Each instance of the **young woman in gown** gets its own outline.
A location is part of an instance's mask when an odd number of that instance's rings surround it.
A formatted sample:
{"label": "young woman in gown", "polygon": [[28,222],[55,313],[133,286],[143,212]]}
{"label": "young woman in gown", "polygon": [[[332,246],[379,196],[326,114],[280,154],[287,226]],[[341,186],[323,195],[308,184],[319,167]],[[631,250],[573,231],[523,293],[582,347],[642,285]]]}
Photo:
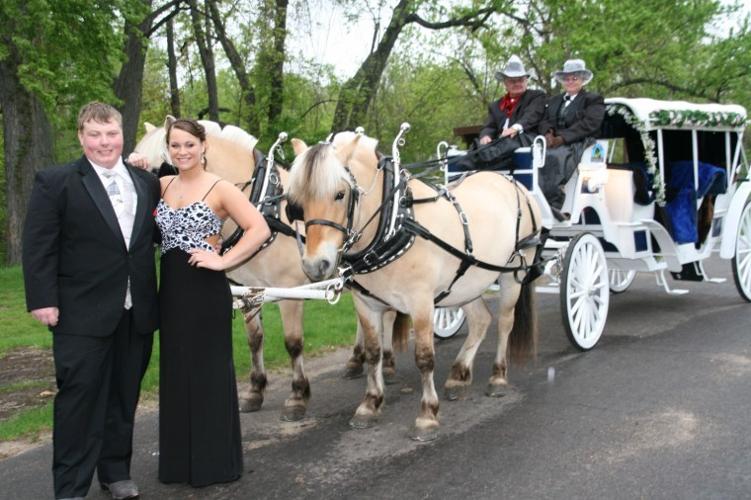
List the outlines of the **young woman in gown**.
{"label": "young woman in gown", "polygon": [[[243,262],[269,237],[269,230],[265,220],[238,188],[204,169],[206,145],[205,129],[194,120],[175,120],[169,127],[166,136],[169,154],[179,174],[161,178],[162,197],[157,207],[156,219],[162,234],[160,289],[160,432],[159,481],[166,483],[187,483],[195,487],[236,480],[241,476],[243,465],[237,391],[233,364],[231,326],[231,295],[224,271]],[[244,229],[244,234],[234,248],[220,256],[215,250],[222,223],[228,216]]]}

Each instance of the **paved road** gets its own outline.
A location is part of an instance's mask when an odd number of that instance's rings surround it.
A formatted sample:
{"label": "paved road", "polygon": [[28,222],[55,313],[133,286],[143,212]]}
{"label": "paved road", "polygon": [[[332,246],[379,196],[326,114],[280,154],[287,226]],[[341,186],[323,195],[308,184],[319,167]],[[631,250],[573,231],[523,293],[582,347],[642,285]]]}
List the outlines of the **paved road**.
{"label": "paved road", "polygon": [[[179,486],[163,486],[156,481],[157,428],[154,410],[139,414],[133,472],[142,489],[142,498],[274,499],[303,498],[494,498],[514,499],[547,498],[751,498],[751,306],[740,299],[733,284],[689,284],[690,295],[671,298],[655,286],[652,276],[640,276],[626,293],[612,297],[610,315],[603,339],[593,351],[582,354],[569,347],[559,320],[558,296],[538,295],[542,344],[537,362],[525,368],[514,368],[511,377],[515,390],[501,400],[482,396],[492,363],[495,339],[490,333],[477,356],[475,382],[467,400],[441,403],[442,436],[432,443],[418,444],[406,438],[419,403],[419,378],[410,353],[397,357],[401,381],[387,388],[386,404],[379,426],[363,431],[350,429],[347,424],[364,390],[364,379],[344,381],[338,377],[345,351],[308,362],[314,391],[307,419],[298,424],[281,423],[277,417],[289,383],[285,374],[275,376],[263,411],[243,416],[246,474],[236,483],[196,490]],[[0,463],[0,498],[33,499],[50,498],[49,443]],[[441,385],[464,335],[439,343],[436,383]],[[728,263],[717,260],[708,266],[711,273],[730,278]],[[94,486],[88,498],[108,498]]]}

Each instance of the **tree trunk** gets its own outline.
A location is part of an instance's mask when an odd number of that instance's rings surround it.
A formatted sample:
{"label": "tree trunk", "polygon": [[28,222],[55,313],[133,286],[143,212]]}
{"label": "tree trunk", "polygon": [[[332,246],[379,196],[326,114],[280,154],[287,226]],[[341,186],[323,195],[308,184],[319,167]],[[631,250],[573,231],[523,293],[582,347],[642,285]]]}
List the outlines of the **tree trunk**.
{"label": "tree trunk", "polygon": [[[204,70],[207,88],[208,99],[209,119],[214,121],[219,122],[218,90],[216,77],[215,62],[211,45],[209,33],[201,23],[202,19],[197,7],[196,0],[189,0],[192,24],[197,46]],[[206,19],[206,27],[208,27],[208,19]],[[210,1],[207,0],[207,6],[209,6]]]}
{"label": "tree trunk", "polygon": [[[135,146],[139,128],[139,121],[142,102],[142,86],[148,39],[145,34],[149,33],[153,19],[153,15],[147,15],[138,26],[126,22],[126,29],[127,37],[124,49],[126,58],[114,84],[114,93],[123,103],[118,107],[123,119],[124,147],[125,154],[132,151]],[[150,12],[153,0],[141,0]]]}
{"label": "tree trunk", "polygon": [[260,126],[256,112],[256,94],[241,56],[233,42],[228,36],[218,8],[217,8],[215,0],[206,0],[211,18],[213,22],[216,36],[221,44],[239,83],[246,106],[245,112],[240,114],[244,119],[248,132],[258,136],[260,135]]}
{"label": "tree trunk", "polygon": [[271,88],[270,87],[268,117],[269,128],[273,128],[281,114],[283,109],[283,81],[284,75],[283,71],[285,59],[285,42],[287,33],[286,24],[288,0],[275,0],[275,19],[273,37],[273,53],[270,63],[269,72]]}
{"label": "tree trunk", "polygon": [[170,107],[172,115],[179,118],[181,115],[181,111],[179,91],[179,87],[177,77],[177,60],[175,52],[174,39],[174,22],[170,19],[166,26],[168,63],[168,67],[170,90]]}
{"label": "tree trunk", "polygon": [[332,125],[332,132],[352,129],[363,124],[371,101],[375,93],[382,74],[394,45],[399,35],[406,24],[408,8],[411,0],[401,0],[394,9],[391,20],[384,34],[375,51],[370,53],[353,77],[345,83],[340,91]]}
{"label": "tree trunk", "polygon": [[378,88],[380,80],[394,46],[403,28],[410,23],[416,23],[427,29],[438,30],[461,26],[466,26],[473,30],[483,25],[493,13],[498,12],[504,5],[490,1],[488,6],[468,12],[461,16],[438,22],[426,21],[414,12],[418,0],[402,0],[394,7],[391,20],[375,50],[369,54],[354,76],[343,85],[340,91],[331,131],[351,129],[363,124],[369,108]]}
{"label": "tree trunk", "polygon": [[41,102],[23,87],[17,76],[18,63],[12,46],[10,56],[4,60],[0,60],[0,106],[3,118],[5,175],[6,189],[6,212],[7,224],[3,230],[6,243],[6,260],[8,264],[15,265],[21,263],[21,235],[34,178],[38,171],[54,163],[52,127]]}

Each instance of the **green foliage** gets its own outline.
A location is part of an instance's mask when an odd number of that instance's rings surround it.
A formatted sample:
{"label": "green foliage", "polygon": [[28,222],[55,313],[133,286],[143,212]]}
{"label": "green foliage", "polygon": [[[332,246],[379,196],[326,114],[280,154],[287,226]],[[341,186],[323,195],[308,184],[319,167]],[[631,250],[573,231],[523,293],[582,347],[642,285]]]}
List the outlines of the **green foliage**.
{"label": "green foliage", "polygon": [[0,356],[9,349],[22,346],[31,346],[43,348],[51,347],[51,336],[50,332],[33,319],[26,310],[22,272],[20,266],[0,268],[0,315],[2,322],[0,328]]}
{"label": "green foliage", "polygon": [[7,0],[0,3],[0,38],[3,42],[0,57],[13,59],[17,64],[19,78],[25,88],[40,98],[53,118],[61,115],[56,112],[59,106],[76,108],[87,101],[96,98],[113,101],[112,83],[116,68],[122,57],[122,24],[125,17],[137,17],[143,4],[123,0]]}
{"label": "green foliage", "polygon": [[441,141],[455,142],[452,129],[457,126],[472,125],[482,121],[487,113],[485,104],[474,99],[468,99],[469,87],[462,71],[457,65],[440,65],[428,61],[418,65],[400,55],[392,60],[374,104],[371,122],[366,127],[366,132],[381,139],[380,149],[390,154],[391,143],[402,122],[409,122],[412,127],[403,153],[405,161],[421,161],[435,155],[436,146]]}

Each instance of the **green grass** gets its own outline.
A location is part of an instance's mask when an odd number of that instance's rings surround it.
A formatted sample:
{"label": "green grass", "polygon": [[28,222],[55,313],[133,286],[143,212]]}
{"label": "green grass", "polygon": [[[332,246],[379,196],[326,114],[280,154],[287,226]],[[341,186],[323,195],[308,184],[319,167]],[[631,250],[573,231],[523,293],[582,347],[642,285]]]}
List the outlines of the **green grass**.
{"label": "green grass", "polygon": [[[26,310],[22,275],[20,267],[0,268],[0,357],[9,350],[18,347],[51,348],[52,335],[49,331],[31,318]],[[332,306],[323,301],[308,301],[304,308],[305,356],[309,357],[328,351],[333,347],[351,345],[354,340],[356,325],[351,298],[347,293],[336,306]],[[0,441],[33,436],[51,428],[52,406],[51,402],[44,406],[23,411],[16,415],[0,422]],[[266,335],[264,347],[264,360],[267,370],[289,365],[289,358],[285,349],[279,309],[276,304],[268,304],[264,307],[263,316]],[[233,349],[238,382],[248,381],[250,366],[250,354],[245,333],[242,315],[237,311],[233,324]],[[142,385],[142,395],[147,398],[155,398],[159,379],[159,335],[155,335],[152,358]],[[8,387],[0,387],[0,394],[7,392]],[[20,383],[14,383],[13,387],[18,387]]]}

